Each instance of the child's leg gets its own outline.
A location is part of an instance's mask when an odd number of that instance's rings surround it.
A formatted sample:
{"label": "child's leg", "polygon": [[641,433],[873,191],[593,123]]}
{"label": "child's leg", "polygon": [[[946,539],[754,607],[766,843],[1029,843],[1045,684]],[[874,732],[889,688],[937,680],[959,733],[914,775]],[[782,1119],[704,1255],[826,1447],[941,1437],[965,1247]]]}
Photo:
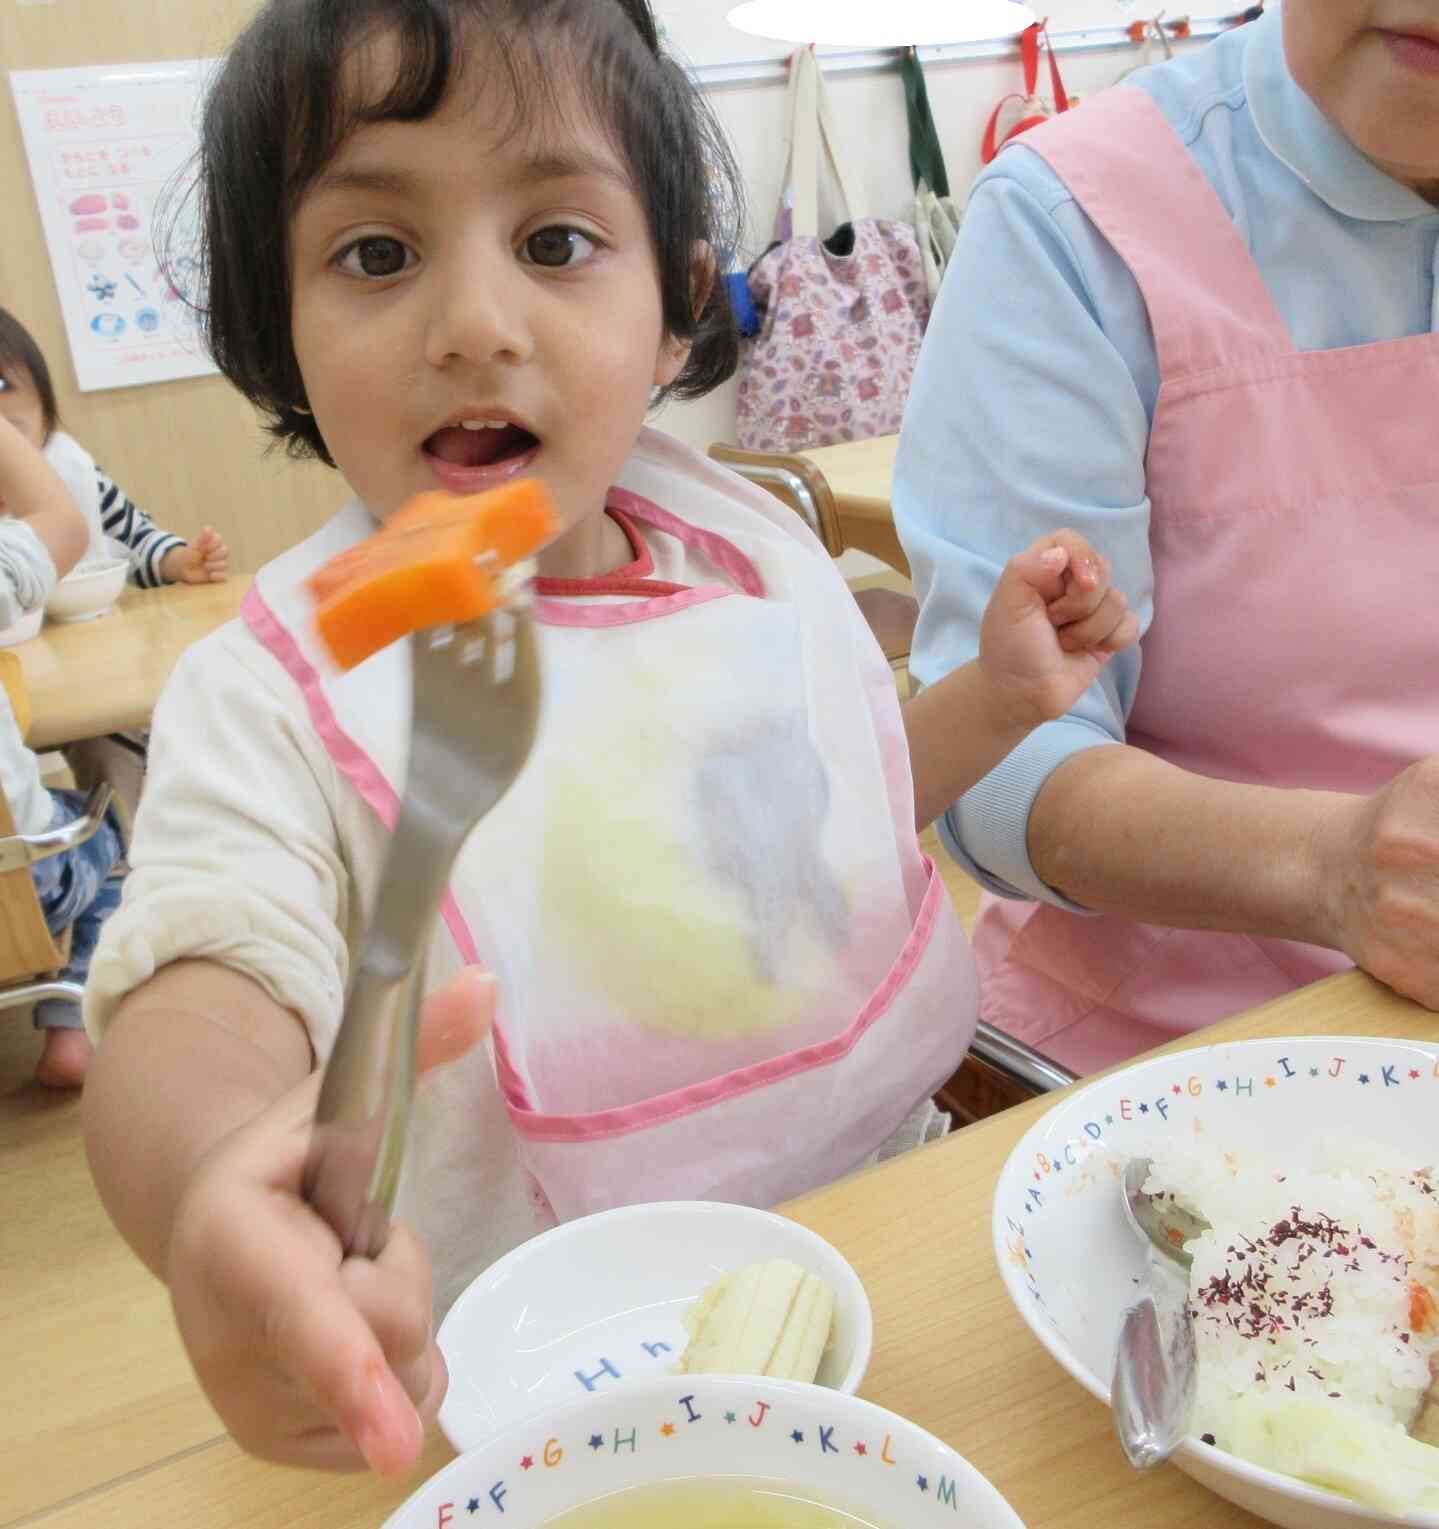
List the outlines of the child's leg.
{"label": "child's leg", "polygon": [[[119,904],[120,880],[110,874],[125,852],[118,820],[111,813],[95,836],[74,850],[35,865],[32,872],[50,931],[57,936],[67,928],[72,931],[70,960],[64,976],[82,985],[86,979],[104,920]],[[75,1086],[82,1080],[90,1055],[78,1003],[62,999],[47,999],[36,1005],[33,1023],[46,1032],[46,1047],[37,1074],[41,1081],[60,1086]],[[51,826],[57,826],[80,816],[85,800],[79,792],[52,792],[56,804]]]}

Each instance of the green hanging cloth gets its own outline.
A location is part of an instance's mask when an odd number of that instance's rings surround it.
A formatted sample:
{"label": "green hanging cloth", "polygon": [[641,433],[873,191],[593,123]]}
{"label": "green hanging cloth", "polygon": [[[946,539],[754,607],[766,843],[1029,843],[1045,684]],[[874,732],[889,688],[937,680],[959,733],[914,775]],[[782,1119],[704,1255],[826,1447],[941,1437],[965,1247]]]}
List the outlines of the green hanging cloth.
{"label": "green hanging cloth", "polygon": [[901,72],[905,89],[909,129],[909,152],[912,177],[917,188],[922,182],[939,197],[948,197],[950,193],[944,157],[931,110],[924,76],[916,49],[911,47],[904,50],[901,59]]}

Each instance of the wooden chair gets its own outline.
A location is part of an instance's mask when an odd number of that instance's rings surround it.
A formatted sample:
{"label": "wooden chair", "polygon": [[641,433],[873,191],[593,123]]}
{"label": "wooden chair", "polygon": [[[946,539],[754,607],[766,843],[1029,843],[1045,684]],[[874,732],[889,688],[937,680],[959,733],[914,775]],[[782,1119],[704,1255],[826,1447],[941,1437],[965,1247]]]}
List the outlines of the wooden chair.
{"label": "wooden chair", "polygon": [[[68,962],[69,934],[67,930],[58,941],[50,934],[30,871],[31,865],[85,843],[99,830],[115,796],[109,783],[98,782],[88,794],[82,816],[56,829],[35,835],[17,835],[8,799],[0,789],[0,1010],[30,1004],[49,996],[80,1001],[82,986],[59,977]],[[21,665],[15,653],[0,649],[0,678],[22,738],[29,731],[30,703]]]}
{"label": "wooden chair", "polygon": [[[936,1102],[951,1113],[961,1125],[975,1122],[1015,1103],[1068,1085],[1076,1076],[1041,1053],[981,1021],[970,1050],[959,1070],[936,1095]],[[820,468],[803,456],[755,452],[725,444],[713,444],[707,455],[768,490],[802,516],[831,556],[837,558],[847,549],[833,493]],[[856,591],[855,598],[893,668],[906,667],[919,608],[915,598],[882,587]]]}
{"label": "wooden chair", "polygon": [[[748,451],[736,446],[714,443],[707,455],[766,489],[801,515],[831,556],[838,559],[848,549],[833,493],[821,469],[802,456]],[[896,670],[907,667],[919,607],[914,597],[886,587],[858,589],[854,597],[891,665]]]}
{"label": "wooden chair", "polygon": [[55,829],[37,835],[17,835],[8,801],[0,791],[0,1010],[30,1004],[45,998],[69,998],[78,1002],[83,991],[80,984],[59,977],[67,962],[69,945],[68,931],[58,942],[49,932],[30,870],[33,864],[84,844],[101,828],[113,799],[113,789],[105,782],[89,792],[82,816]]}

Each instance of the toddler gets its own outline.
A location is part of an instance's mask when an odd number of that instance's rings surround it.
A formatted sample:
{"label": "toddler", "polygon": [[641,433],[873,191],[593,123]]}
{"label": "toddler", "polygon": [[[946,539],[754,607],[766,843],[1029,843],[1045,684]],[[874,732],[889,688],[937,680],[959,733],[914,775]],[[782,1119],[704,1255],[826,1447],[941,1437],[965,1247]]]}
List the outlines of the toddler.
{"label": "toddler", "polygon": [[[96,1179],[119,1228],[172,1290],[178,1323],[203,1385],[241,1444],[278,1461],[407,1470],[446,1387],[430,1321],[492,1259],[559,1219],[665,1197],[770,1204],[834,1179],[924,1128],[930,1096],[964,1056],[977,1006],[973,963],[942,881],[916,844],[920,821],[1081,690],[1134,627],[1096,554],[1070,532],[1033,546],[1004,572],[982,656],[900,712],[889,668],[835,567],[799,519],[766,494],[643,424],[656,397],[702,395],[733,373],[738,345],[714,251],[734,246],[735,170],[688,76],[661,51],[648,0],[279,0],[264,7],[230,53],[207,100],[201,166],[210,345],[224,371],[268,416],[277,437],[341,470],[356,497],[331,523],[261,572],[240,622],[189,652],[160,704],[125,902],[105,936],[86,1001],[100,1049],[85,1108]],[[432,949],[424,1060],[448,1060],[419,1089],[397,1225],[378,1260],[349,1258],[298,1194],[318,1071],[335,1039],[352,954],[372,911],[406,765],[409,667],[403,643],[338,676],[314,640],[305,577],[423,491],[475,493],[526,474],[545,481],[562,522],[534,584],[546,709],[530,765],[462,851]]]}

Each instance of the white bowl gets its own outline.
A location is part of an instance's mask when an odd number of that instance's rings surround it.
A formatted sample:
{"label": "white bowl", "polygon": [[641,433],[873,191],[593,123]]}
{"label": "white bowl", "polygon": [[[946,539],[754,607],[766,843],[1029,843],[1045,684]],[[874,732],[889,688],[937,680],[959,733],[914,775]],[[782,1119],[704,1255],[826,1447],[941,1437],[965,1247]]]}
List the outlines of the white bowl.
{"label": "white bowl", "polygon": [[[1439,1049],[1398,1040],[1297,1036],[1200,1048],[1135,1064],[1059,1101],[1017,1144],[1000,1174],[993,1205],[993,1243],[1006,1289],[1037,1338],[1076,1380],[1106,1405],[1120,1316],[1145,1268],[1146,1251],[1123,1219],[1118,1176],[1124,1162],[1165,1131],[1206,1132],[1218,1140],[1262,1134],[1273,1147],[1303,1150],[1318,1133],[1341,1129],[1414,1153],[1415,1164],[1434,1161],[1434,1111],[1439,1102]],[[1190,1436],[1174,1457],[1176,1465],[1216,1493],[1284,1529],[1337,1529],[1369,1524],[1439,1525],[1439,1513],[1395,1517],[1242,1460]]]}
{"label": "white bowl", "polygon": [[128,567],[126,559],[106,558],[82,562],[57,584],[46,602],[45,611],[56,622],[75,622],[93,619],[106,613],[114,605],[125,585]]}
{"label": "white bowl", "polygon": [[508,1529],[536,1529],[554,1516],[627,1488],[702,1476],[765,1480],[892,1529],[1023,1529],[1023,1523],[989,1482],[948,1446],[914,1424],[859,1398],[796,1382],[703,1375],[643,1378],[611,1394],[598,1394],[518,1423],[451,1463],[425,1484],[388,1520],[384,1529],[432,1529],[446,1524],[501,1523]]}
{"label": "white bowl", "polygon": [[10,626],[0,630],[0,647],[10,647],[29,640],[39,634],[45,614],[44,607],[38,606]]}
{"label": "white bowl", "polygon": [[872,1312],[863,1286],[852,1267],[828,1242],[793,1221],[767,1211],[724,1203],[676,1201],[624,1207],[568,1222],[531,1239],[499,1260],[466,1288],[443,1321],[436,1339],[450,1369],[449,1391],[439,1416],[440,1427],[458,1451],[473,1448],[507,1425],[590,1395],[608,1395],[644,1377],[671,1374],[688,1340],[682,1316],[703,1289],[721,1275],[755,1260],[787,1258],[829,1283],[836,1297],[834,1329],[817,1377],[820,1386],[848,1393],[857,1389],[869,1362],[873,1331]]}

